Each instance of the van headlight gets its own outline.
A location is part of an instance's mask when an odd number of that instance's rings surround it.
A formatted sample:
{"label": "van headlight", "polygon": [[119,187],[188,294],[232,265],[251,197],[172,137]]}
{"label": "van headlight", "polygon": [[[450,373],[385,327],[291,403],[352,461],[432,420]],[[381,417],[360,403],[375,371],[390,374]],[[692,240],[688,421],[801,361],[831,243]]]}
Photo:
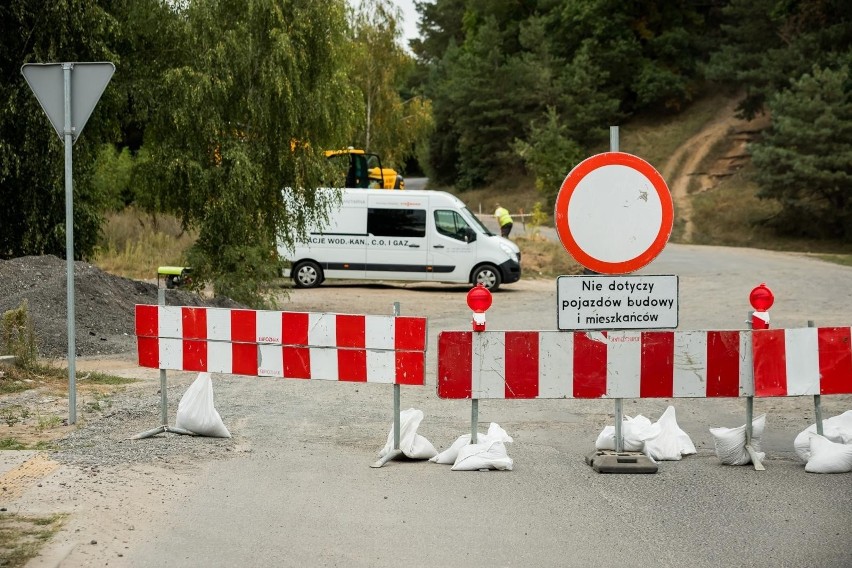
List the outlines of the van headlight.
{"label": "van headlight", "polygon": [[514,250],[506,244],[504,243],[500,243],[500,247],[510,258],[512,260],[516,262],[518,261],[518,257]]}

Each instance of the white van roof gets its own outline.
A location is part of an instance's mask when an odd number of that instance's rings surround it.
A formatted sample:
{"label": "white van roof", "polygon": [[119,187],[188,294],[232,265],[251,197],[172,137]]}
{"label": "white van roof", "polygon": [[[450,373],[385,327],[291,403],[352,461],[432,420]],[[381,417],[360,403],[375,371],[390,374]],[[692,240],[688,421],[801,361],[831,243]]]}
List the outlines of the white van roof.
{"label": "white van roof", "polygon": [[406,202],[415,202],[411,204],[412,208],[418,206],[417,202],[428,199],[453,205],[460,208],[465,207],[464,202],[448,192],[427,190],[392,190],[347,188],[342,190],[342,194],[344,202],[349,198],[362,199],[368,199],[370,204],[376,203],[406,206]]}

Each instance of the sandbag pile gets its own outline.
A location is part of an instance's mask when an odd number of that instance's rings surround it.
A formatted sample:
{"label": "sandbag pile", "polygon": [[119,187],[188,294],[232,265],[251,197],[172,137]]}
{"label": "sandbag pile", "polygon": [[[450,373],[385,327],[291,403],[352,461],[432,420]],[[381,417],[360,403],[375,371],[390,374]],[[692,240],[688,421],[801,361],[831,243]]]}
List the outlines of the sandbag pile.
{"label": "sandbag pile", "polygon": [[794,440],[794,449],[797,455],[802,461],[806,462],[805,471],[813,473],[846,473],[852,471],[852,409],[840,415],[823,420],[823,435],[816,434],[816,424],[810,426],[800,433]]}
{"label": "sandbag pile", "polygon": [[[429,440],[416,432],[424,417],[424,413],[418,409],[411,408],[400,412],[400,449],[405,456],[412,459],[430,459],[436,455],[437,451]],[[379,453],[380,458],[394,450],[394,427],[392,423],[388,436],[386,444]]]}
{"label": "sandbag pile", "polygon": [[513,467],[513,460],[507,455],[506,444],[514,441],[504,429],[495,423],[491,423],[486,434],[477,433],[477,443],[471,444],[471,434],[466,434],[461,436],[447,449],[431,458],[431,462],[442,464],[452,464],[452,471],[468,471],[484,469],[490,469],[511,471]]}
{"label": "sandbag pile", "polygon": [[[678,461],[685,455],[696,454],[696,449],[688,434],[679,427],[676,420],[676,414],[674,406],[668,406],[664,412],[657,421],[653,423],[641,414],[634,417],[625,417],[622,426],[623,451],[641,452],[656,461]],[[616,450],[615,427],[608,424],[600,433],[594,445],[597,450]]]}
{"label": "sandbag pile", "polygon": [[[751,463],[751,457],[746,448],[746,424],[735,428],[727,428],[723,427],[711,428],[710,432],[714,439],[716,454],[723,464],[730,465],[746,465]],[[762,414],[752,420],[752,429],[751,446],[761,462],[765,457],[765,453],[760,451],[760,441],[765,428],[766,415]]]}
{"label": "sandbag pile", "polygon": [[200,436],[230,438],[231,435],[214,406],[213,392],[211,375],[207,372],[201,372],[195,380],[186,391],[179,402],[176,419],[176,426]]}

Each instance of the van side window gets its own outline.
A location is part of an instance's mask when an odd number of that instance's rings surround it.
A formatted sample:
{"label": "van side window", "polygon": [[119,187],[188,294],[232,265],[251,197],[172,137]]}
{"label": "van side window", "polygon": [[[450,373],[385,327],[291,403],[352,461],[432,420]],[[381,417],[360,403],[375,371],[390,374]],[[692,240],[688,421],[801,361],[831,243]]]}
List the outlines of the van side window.
{"label": "van side window", "polygon": [[367,231],[370,235],[378,236],[401,237],[425,237],[426,211],[422,209],[392,209],[368,208]]}
{"label": "van side window", "polygon": [[468,224],[461,215],[454,211],[450,210],[435,210],[434,214],[436,229],[439,234],[462,241],[467,241],[467,236],[470,229]]}

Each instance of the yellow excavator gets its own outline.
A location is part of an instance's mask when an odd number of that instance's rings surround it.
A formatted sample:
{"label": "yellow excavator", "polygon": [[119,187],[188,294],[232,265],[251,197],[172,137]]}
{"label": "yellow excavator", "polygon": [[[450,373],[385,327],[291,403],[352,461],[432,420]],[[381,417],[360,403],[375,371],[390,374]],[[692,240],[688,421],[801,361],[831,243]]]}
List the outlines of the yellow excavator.
{"label": "yellow excavator", "polygon": [[383,168],[379,155],[350,147],[342,150],[328,150],[324,152],[328,159],[339,166],[340,178],[334,185],[349,188],[369,188],[399,190],[404,189],[404,180],[402,175],[390,168]]}

